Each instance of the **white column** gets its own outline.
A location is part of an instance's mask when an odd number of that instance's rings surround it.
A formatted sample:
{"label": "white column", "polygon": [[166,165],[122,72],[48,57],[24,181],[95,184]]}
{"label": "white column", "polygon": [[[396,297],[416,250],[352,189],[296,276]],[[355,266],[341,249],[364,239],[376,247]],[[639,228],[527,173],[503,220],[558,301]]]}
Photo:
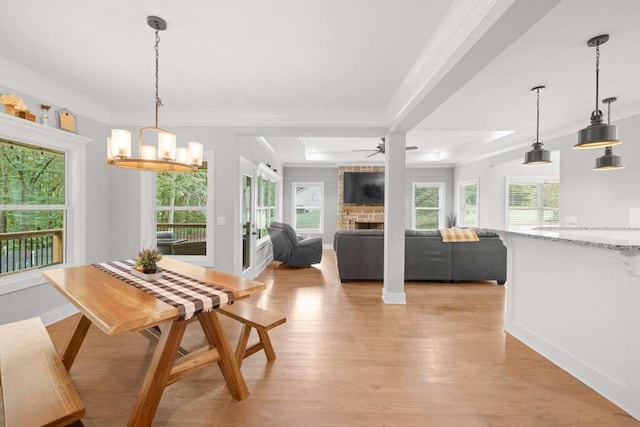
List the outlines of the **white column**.
{"label": "white column", "polygon": [[402,133],[391,133],[386,137],[385,172],[385,209],[384,240],[384,279],[382,295],[383,301],[388,304],[406,304],[406,298],[404,290],[405,240],[405,149],[406,135]]}

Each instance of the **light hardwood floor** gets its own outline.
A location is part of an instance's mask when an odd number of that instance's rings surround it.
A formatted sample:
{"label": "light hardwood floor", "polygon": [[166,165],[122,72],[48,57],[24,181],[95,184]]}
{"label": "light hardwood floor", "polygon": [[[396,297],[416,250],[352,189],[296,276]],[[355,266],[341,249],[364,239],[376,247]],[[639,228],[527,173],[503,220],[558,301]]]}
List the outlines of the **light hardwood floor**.
{"label": "light hardwood floor", "polygon": [[[454,284],[414,283],[406,285],[408,305],[386,305],[381,303],[381,283],[359,283],[339,284],[333,251],[325,251],[322,265],[304,269],[291,269],[274,262],[256,279],[267,283],[266,291],[245,300],[264,309],[279,311],[287,315],[287,323],[269,332],[278,357],[269,365],[261,352],[244,360],[242,367],[251,395],[240,403],[232,399],[217,368],[212,367],[167,388],[160,403],[154,426],[298,426],[333,425],[348,426],[405,425],[428,426],[543,426],[566,425],[593,426],[640,425],[614,405],[503,331],[505,289],[492,282]],[[109,338],[92,326],[71,373],[86,406],[85,426],[125,426],[154,346],[138,333]],[[48,328],[56,346],[60,349],[71,330],[74,319],[66,319]],[[201,345],[204,340],[196,322],[189,326],[185,347]],[[233,345],[240,332],[240,324],[224,317],[225,328]]]}

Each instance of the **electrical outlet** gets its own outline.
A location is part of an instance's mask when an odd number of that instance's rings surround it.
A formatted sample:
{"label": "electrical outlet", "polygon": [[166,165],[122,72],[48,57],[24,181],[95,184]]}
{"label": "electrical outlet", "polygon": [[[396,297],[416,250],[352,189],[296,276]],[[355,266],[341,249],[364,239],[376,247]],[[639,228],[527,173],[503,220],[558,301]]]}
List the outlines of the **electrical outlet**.
{"label": "electrical outlet", "polygon": [[570,225],[574,225],[578,224],[578,217],[576,216],[565,216],[565,224]]}
{"label": "electrical outlet", "polygon": [[629,226],[640,226],[640,208],[629,208]]}

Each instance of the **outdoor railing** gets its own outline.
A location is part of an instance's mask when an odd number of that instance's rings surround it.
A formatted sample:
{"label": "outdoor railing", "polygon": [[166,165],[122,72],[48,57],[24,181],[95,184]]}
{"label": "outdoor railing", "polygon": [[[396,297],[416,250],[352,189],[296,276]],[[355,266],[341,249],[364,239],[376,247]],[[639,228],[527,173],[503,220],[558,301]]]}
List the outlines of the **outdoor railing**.
{"label": "outdoor railing", "polygon": [[0,233],[0,274],[4,274],[62,263],[64,260],[64,248],[63,229],[54,229],[50,230],[45,230],[5,233]]}
{"label": "outdoor railing", "polygon": [[190,242],[206,241],[206,224],[202,223],[190,223],[186,224],[182,223],[164,223],[160,224],[157,224],[157,231],[173,231],[173,239],[185,239]]}

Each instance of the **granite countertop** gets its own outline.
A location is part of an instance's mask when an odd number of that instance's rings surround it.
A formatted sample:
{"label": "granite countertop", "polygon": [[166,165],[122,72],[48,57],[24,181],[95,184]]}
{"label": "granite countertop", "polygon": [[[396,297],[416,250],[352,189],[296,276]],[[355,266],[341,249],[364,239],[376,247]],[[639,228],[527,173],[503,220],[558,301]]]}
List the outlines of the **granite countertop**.
{"label": "granite countertop", "polygon": [[587,246],[624,251],[640,251],[640,227],[577,227],[541,227],[530,229],[507,230],[491,229],[486,230],[495,232],[501,235],[510,235],[527,237],[537,239],[557,241],[574,244],[582,246]]}

